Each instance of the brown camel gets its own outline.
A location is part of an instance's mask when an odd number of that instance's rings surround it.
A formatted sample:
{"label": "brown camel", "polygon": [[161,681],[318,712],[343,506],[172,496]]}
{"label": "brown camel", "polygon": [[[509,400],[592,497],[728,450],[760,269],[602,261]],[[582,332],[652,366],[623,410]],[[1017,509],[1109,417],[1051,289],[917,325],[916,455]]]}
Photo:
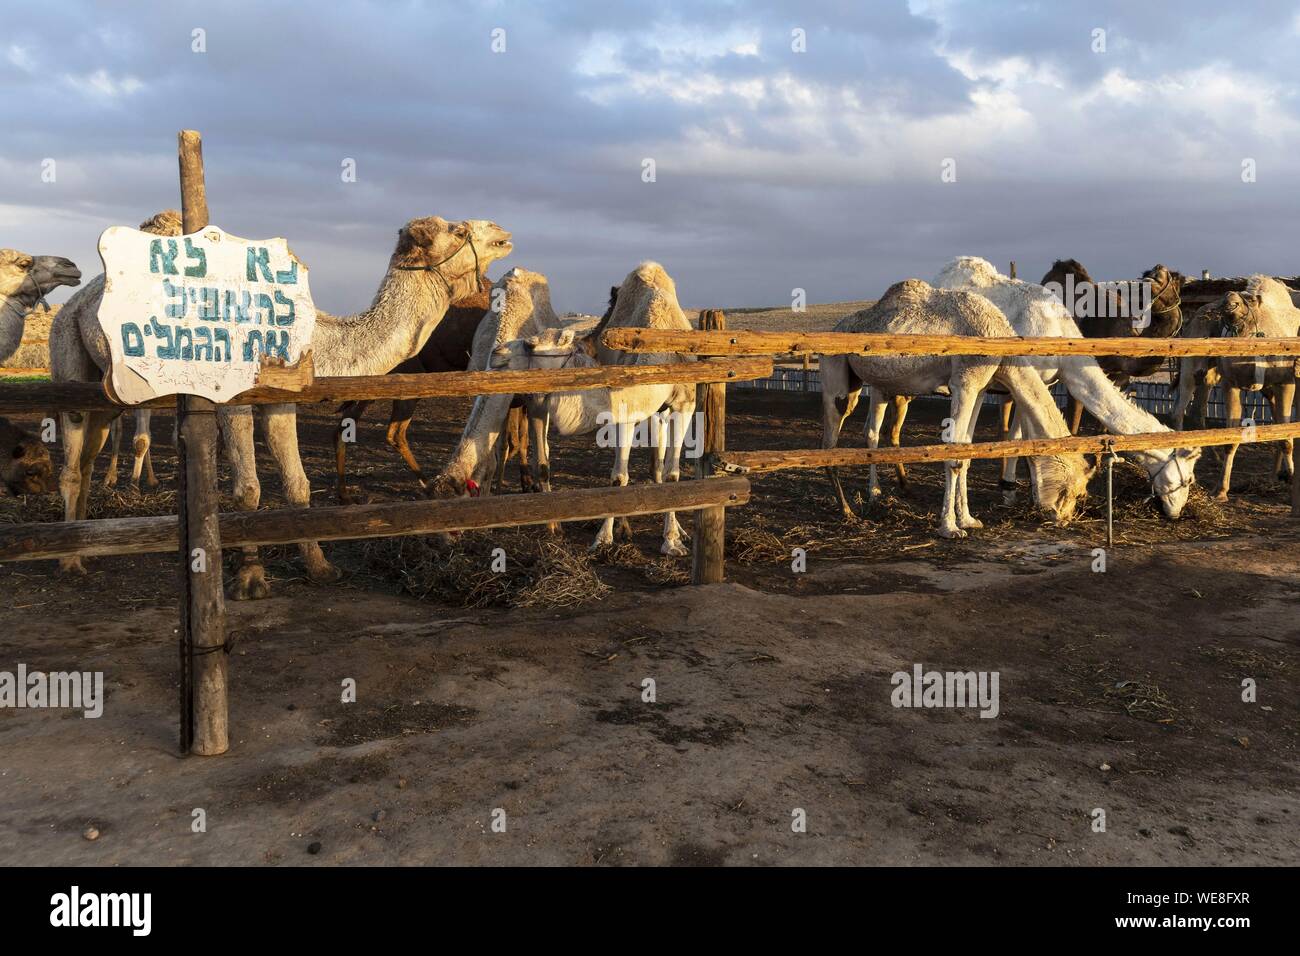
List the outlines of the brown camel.
{"label": "brown camel", "polygon": [[47,446],[37,438],[0,416],[0,497],[51,493],[57,489],[51,460]]}
{"label": "brown camel", "polygon": [[[1151,283],[1150,313],[1146,315],[1137,297],[1122,294],[1119,288],[1097,283],[1076,259],[1055,261],[1040,283],[1054,293],[1070,311],[1084,337],[1128,337],[1168,338],[1178,336],[1183,323],[1180,294],[1187,277],[1160,264],[1142,273],[1142,280]],[[1152,375],[1159,371],[1165,360],[1161,357],[1099,356],[1098,363],[1109,378],[1123,391],[1133,379]],[[1072,434],[1078,434],[1085,408],[1075,397],[1070,396],[1068,418]]]}

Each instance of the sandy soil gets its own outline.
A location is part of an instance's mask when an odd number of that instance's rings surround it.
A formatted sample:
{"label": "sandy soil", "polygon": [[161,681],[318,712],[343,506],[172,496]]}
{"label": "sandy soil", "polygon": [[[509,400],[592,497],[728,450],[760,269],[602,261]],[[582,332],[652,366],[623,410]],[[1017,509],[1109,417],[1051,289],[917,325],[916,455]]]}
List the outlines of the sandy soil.
{"label": "sandy soil", "polygon": [[[93,559],[88,577],[70,582],[45,563],[0,566],[0,668],[103,670],[109,698],[98,721],[57,710],[0,710],[0,859],[15,863],[565,863],[636,864],[927,863],[1294,864],[1300,861],[1300,697],[1297,693],[1300,527],[1288,519],[1285,491],[1268,478],[1266,449],[1239,454],[1237,499],[1220,509],[1198,496],[1186,521],[1171,525],[1152,515],[1132,474],[1119,472],[1119,539],[1104,574],[1091,570],[1102,527],[1097,497],[1074,527],[1045,527],[1027,507],[999,504],[994,464],[975,465],[971,490],[987,528],[958,543],[934,538],[938,469],[916,468],[913,489],[847,530],[830,511],[829,487],[821,476],[790,473],[756,479],[753,504],[730,512],[729,584],[697,589],[667,585],[663,566],[616,560],[594,566],[614,593],[576,609],[464,608],[447,595],[419,601],[371,564],[360,542],[327,549],[350,576],[329,590],[308,585],[292,552],[271,553],[272,599],[230,606],[233,751],[222,758],[177,757],[174,561],[168,556]],[[816,403],[798,395],[733,393],[727,430],[732,448],[816,445]],[[891,676],[920,662],[928,669],[999,672],[1000,716],[982,720],[974,710],[893,708]],[[404,468],[382,443],[382,420],[369,421],[353,458],[358,483],[372,499],[411,496]],[[154,426],[164,490],[140,500],[97,492],[93,517],[172,508],[169,420],[159,417]],[[425,405],[411,435],[422,460],[437,462],[457,435],[464,404]],[[304,415],[303,440],[319,502],[329,501],[329,415]],[[570,443],[556,443],[557,486],[599,483],[607,461]],[[638,551],[655,555],[655,519],[636,521]],[[790,571],[791,547],[809,548],[807,573]],[[566,527],[565,540],[580,552],[593,529]],[[26,501],[26,516],[53,517],[53,502]],[[932,426],[919,415],[906,440],[923,442]],[[357,681],[357,703],[339,702],[344,679]],[[1242,703],[1241,681],[1257,681],[1258,703]],[[193,809],[206,810],[207,833],[191,833]],[[807,833],[791,832],[795,809],[807,811]],[[278,479],[267,475],[265,504],[277,503]],[[1092,832],[1094,809],[1106,811],[1106,833]],[[644,679],[655,680],[656,702],[642,702]],[[506,833],[492,831],[495,809],[505,811]],[[12,501],[0,521],[22,517]]]}

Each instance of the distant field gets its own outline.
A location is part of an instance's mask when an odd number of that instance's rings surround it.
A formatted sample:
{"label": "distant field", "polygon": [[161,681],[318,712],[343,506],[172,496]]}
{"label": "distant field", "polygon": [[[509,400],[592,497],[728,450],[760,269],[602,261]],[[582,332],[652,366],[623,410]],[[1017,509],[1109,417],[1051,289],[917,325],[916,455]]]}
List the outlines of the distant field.
{"label": "distant field", "polygon": [[[833,303],[807,305],[805,312],[793,312],[789,306],[723,309],[727,319],[728,328],[749,331],[796,331],[803,332],[830,331],[843,316],[873,305],[875,301],[865,300]],[[695,322],[698,317],[699,310],[684,310],[688,318]]]}
{"label": "distant field", "polygon": [[[39,307],[26,318],[21,346],[14,354],[0,364],[0,368],[14,368],[18,369],[37,368],[48,368],[48,337],[53,318],[60,309],[60,305],[52,305],[49,313]],[[10,377],[7,381],[15,380]]]}

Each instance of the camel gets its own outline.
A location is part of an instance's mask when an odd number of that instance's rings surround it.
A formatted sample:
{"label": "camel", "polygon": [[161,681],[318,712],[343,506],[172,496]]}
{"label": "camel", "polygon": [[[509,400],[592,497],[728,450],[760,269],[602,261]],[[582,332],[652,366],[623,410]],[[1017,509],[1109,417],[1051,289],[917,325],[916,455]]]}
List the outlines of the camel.
{"label": "camel", "polygon": [[[1204,315],[1197,317],[1211,324],[1220,323],[1223,336],[1280,338],[1300,336],[1300,314],[1284,284],[1264,275],[1254,275],[1249,278],[1244,292],[1229,292],[1203,309]],[[1296,362],[1294,356],[1224,357],[1215,359],[1214,367],[1225,394],[1227,428],[1243,426],[1241,390],[1264,390],[1269,398],[1274,423],[1289,423],[1296,392]],[[1275,473],[1280,481],[1290,481],[1293,473],[1293,441],[1288,439],[1279,443],[1275,461]],[[1227,500],[1230,488],[1232,467],[1239,444],[1227,446],[1220,483],[1216,496],[1218,500]]]}
{"label": "camel", "polygon": [[[612,307],[585,339],[587,351],[598,364],[649,364],[682,361],[677,354],[634,354],[607,349],[597,341],[604,328],[637,327],[692,329],[677,303],[675,284],[660,264],[646,261],[636,268],[611,295]],[[533,336],[567,324],[553,312],[546,277],[516,267],[499,280],[493,292],[500,301],[499,311],[481,324],[476,335],[470,369],[489,368],[494,355],[513,340]],[[478,494],[495,460],[494,451],[513,397],[508,395],[487,395],[477,398],[459,442],[433,487],[441,498]],[[626,485],[628,457],[633,436],[631,427],[616,427],[617,453],[611,479],[615,485]],[[678,414],[674,419],[679,425],[689,420],[694,408],[694,387],[674,386],[665,404]],[[670,528],[667,522],[663,553],[684,554],[681,532],[674,515]],[[679,450],[685,438],[684,430],[676,429],[666,439],[677,446],[678,463],[670,466],[664,477],[674,482],[680,477]],[[613,544],[614,517],[603,523],[593,548]],[[620,529],[630,537],[630,526],[624,517],[619,519]]]}
{"label": "camel", "polygon": [[[1076,259],[1055,260],[1039,284],[1055,294],[1070,312],[1084,337],[1127,337],[1168,338],[1178,336],[1183,323],[1181,292],[1187,277],[1160,264],[1142,273],[1141,281],[1150,283],[1151,295],[1149,305],[1125,294],[1127,283],[1097,283]],[[1125,391],[1132,380],[1156,374],[1166,362],[1163,357],[1100,356],[1097,361],[1102,370],[1121,391]],[[1070,395],[1068,416],[1072,434],[1077,434],[1081,425],[1084,408],[1078,399]]]}
{"label": "camel", "polygon": [[76,286],[80,284],[81,273],[69,259],[53,256],[33,256],[14,249],[0,249],[0,362],[7,359],[17,351],[20,346],[27,315],[37,303],[45,304],[45,296],[59,286]]}
{"label": "camel", "polygon": [[[491,307],[474,332],[467,369],[473,371],[489,371],[494,352],[511,341],[537,334],[549,328],[558,328],[573,322],[586,321],[585,317],[559,317],[551,305],[549,284],[545,276],[516,266],[504,274],[493,286],[490,296]],[[503,436],[512,406],[519,404],[514,395],[479,395],[475,400],[460,438],[448,461],[428,487],[433,495],[444,498],[478,494],[489,482],[497,461],[496,448]]]}
{"label": "camel", "polygon": [[[7,359],[20,348],[27,315],[37,303],[45,304],[45,296],[59,286],[77,286],[82,274],[70,260],[53,256],[34,256],[8,248],[0,250],[0,361]],[[48,450],[43,443],[4,418],[0,418],[0,493],[17,495],[47,493],[55,490],[52,466]]]}
{"label": "camel", "polygon": [[[694,403],[682,404],[675,385],[655,384],[634,387],[531,394],[524,397],[533,454],[532,467],[535,486],[542,492],[551,491],[549,438],[552,428],[562,436],[602,433],[613,427],[618,450],[613,476],[616,484],[626,484],[628,458],[634,433],[647,424],[654,439],[653,481],[679,480],[681,452]],[[508,343],[494,352],[492,367],[519,371],[536,368],[597,367],[595,355],[604,322],[581,340],[574,328],[546,329],[541,334]],[[680,557],[688,553],[683,543],[685,534],[674,512],[666,512],[661,553]],[[612,543],[614,518],[605,521],[592,549]]]}
{"label": "camel", "polygon": [[[489,310],[491,285],[484,275],[480,275],[477,289],[469,296],[452,303],[445,317],[415,357],[407,360],[391,370],[391,374],[400,374],[463,371],[467,368],[475,332]],[[427,490],[428,484],[407,440],[407,434],[420,399],[397,399],[393,401],[385,440],[401,457],[413,474],[422,490]],[[527,459],[527,430],[521,407],[512,408],[506,432],[507,444],[496,483],[498,492],[503,481],[506,461],[516,454],[519,458],[522,491],[530,491],[531,476],[525,466]],[[358,424],[370,401],[350,401],[339,408],[340,421],[335,436],[336,464],[336,495],[341,504],[352,504],[345,477],[347,444],[344,440],[344,422],[349,419]]]}
{"label": "camel", "polygon": [[[445,313],[448,303],[471,293],[483,266],[510,253],[510,234],[493,223],[481,220],[449,222],[437,216],[410,220],[400,231],[388,269],[370,308],[352,316],[336,316],[318,311],[312,347],[316,375],[381,375],[418,352]],[[76,294],[61,310],[51,331],[51,365],[55,381],[95,381],[110,364],[107,344],[96,319],[104,281],[102,275]],[[103,446],[114,411],[64,417],[65,466],[61,482],[67,519],[85,518],[94,457]],[[218,420],[234,475],[234,499],[239,510],[255,510],[260,501],[250,405],[218,407]],[[310,489],[298,451],[294,404],[261,405],[267,443],[278,466],[289,506],[309,507]],[[232,581],[230,595],[238,600],[266,597],[271,593],[255,548],[248,547]],[[341,576],[314,541],[298,545],[311,581],[330,584]],[[142,224],[143,231],[179,235],[180,217],[170,210]],[[61,561],[65,570],[84,571],[77,557]]]}
{"label": "camel", "polygon": [[[939,288],[968,290],[984,296],[1001,309],[1019,336],[1082,337],[1078,326],[1059,299],[1043,287],[1002,276],[990,262],[978,257],[962,256],[953,260],[941,270],[935,284]],[[1110,380],[1095,359],[1089,356],[1034,357],[1027,360],[1048,385],[1059,377],[1071,394],[1113,434],[1130,434],[1171,431],[1157,419],[1132,403]],[[1124,453],[1147,471],[1154,496],[1158,498],[1165,515],[1174,520],[1180,515],[1188,497],[1200,449],[1169,449]],[[1004,461],[1002,485],[1006,499],[1014,501],[1017,458]],[[1019,438],[1020,428],[1013,422],[1012,433]]]}
{"label": "camel", "polygon": [[[907,356],[868,355],[833,355],[820,357],[823,389],[823,449],[835,448],[842,424],[852,412],[865,382],[886,395],[926,395],[946,385],[950,392],[954,439],[966,443],[973,439],[979,406],[991,382],[1007,387],[1017,403],[1025,429],[1037,437],[1062,437],[1068,434],[1066,424],[1042,379],[1025,359],[951,355]],[[988,336],[1013,336],[1017,333],[1008,320],[988,299],[970,292],[939,289],[915,278],[894,284],[875,305],[845,317],[834,328],[838,332]],[[1081,455],[1062,454],[1032,458],[1029,463],[1039,506],[1052,513],[1060,524],[1070,521],[1091,475]],[[948,538],[963,537],[983,524],[970,513],[967,492],[968,460],[952,460],[946,461],[945,490],[939,533]],[[827,471],[846,518],[855,518],[834,466]]]}
{"label": "camel", "polygon": [[0,417],[0,497],[50,493],[56,490],[52,465],[48,449],[38,438],[12,423],[6,418]]}

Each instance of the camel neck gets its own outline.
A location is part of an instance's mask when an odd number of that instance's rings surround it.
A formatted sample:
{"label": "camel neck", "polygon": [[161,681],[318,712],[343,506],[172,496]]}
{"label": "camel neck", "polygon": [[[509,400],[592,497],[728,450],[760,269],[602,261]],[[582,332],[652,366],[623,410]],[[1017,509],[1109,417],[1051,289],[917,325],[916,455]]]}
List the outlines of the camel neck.
{"label": "camel neck", "polygon": [[[318,311],[312,347],[316,373],[320,375],[381,375],[417,354],[446,313],[448,302],[447,290],[438,277],[429,272],[400,270],[390,267],[369,309],[349,316],[337,316]],[[461,283],[453,283],[455,293]]]}
{"label": "camel neck", "polygon": [[26,317],[29,307],[21,295],[0,297],[0,361],[5,360],[20,348]]}

